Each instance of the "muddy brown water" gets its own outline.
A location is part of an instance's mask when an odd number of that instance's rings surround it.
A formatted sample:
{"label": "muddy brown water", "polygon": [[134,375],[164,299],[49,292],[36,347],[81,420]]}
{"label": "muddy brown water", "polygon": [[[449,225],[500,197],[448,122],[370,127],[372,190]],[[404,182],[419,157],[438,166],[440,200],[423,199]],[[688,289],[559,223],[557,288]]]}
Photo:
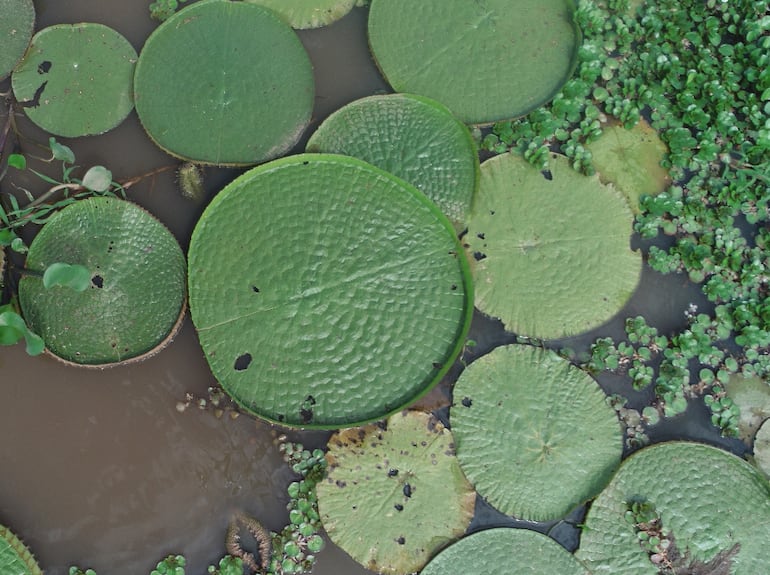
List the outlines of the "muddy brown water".
{"label": "muddy brown water", "polygon": [[[0,348],[0,523],[10,526],[32,549],[48,575],[65,575],[70,565],[93,568],[101,575],[135,575],[149,572],[157,561],[169,553],[183,553],[188,559],[187,573],[201,573],[224,554],[224,530],[234,510],[244,510],[277,531],[287,522],[285,488],[292,478],[273,441],[274,428],[246,417],[217,419],[209,412],[192,408],[180,413],[175,406],[189,392],[203,397],[213,380],[188,317],[174,343],[162,353],[140,364],[100,371],[65,367],[47,357],[28,358],[21,346]],[[299,33],[315,67],[317,97],[313,123],[305,136],[328,114],[358,97],[389,90],[369,56],[365,32],[366,9],[355,9],[346,19],[324,29]],[[616,320],[588,335],[554,343],[584,350],[598,335],[622,335],[622,317],[641,314],[666,334],[685,325],[683,312],[692,301],[708,309],[700,294],[680,276],[662,276],[646,268],[638,291]],[[120,127],[104,135],[77,140],[62,140],[74,149],[79,165],[104,164],[120,181],[175,162],[149,142],[134,113]],[[56,23],[101,22],[125,35],[138,51],[156,24],[148,16],[148,0],[84,0],[64,2],[36,0],[37,29]],[[128,196],[151,211],[171,229],[184,249],[206,201],[199,205],[180,196],[170,171],[133,186]],[[740,452],[740,444],[721,439],[710,425],[704,409],[695,407],[685,415],[662,423],[651,434],[655,441],[676,438],[703,440]],[[471,335],[478,343],[468,360],[513,339],[495,321],[476,315]],[[369,574],[332,544],[320,553],[314,572],[319,575]],[[480,503],[472,527],[521,524]],[[209,169],[206,174],[207,200],[239,172],[234,171]],[[47,142],[47,134],[20,118],[24,153],[35,153],[33,142]],[[608,392],[624,392],[639,406],[649,397],[644,393],[631,393],[622,379],[608,376],[599,381]],[[576,546],[576,530],[559,523],[552,532],[569,548]],[[323,445],[326,434],[297,432],[290,435],[310,445]],[[46,188],[40,181],[21,176],[14,181],[38,194]],[[555,525],[528,525],[545,532]]]}

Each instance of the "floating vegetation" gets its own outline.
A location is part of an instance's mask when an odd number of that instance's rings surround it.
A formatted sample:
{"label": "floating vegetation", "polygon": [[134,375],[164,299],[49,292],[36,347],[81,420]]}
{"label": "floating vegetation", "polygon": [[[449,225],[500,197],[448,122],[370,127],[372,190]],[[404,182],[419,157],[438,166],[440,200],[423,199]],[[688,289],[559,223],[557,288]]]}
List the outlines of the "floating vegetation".
{"label": "floating vegetation", "polygon": [[1,0],[0,5],[0,42],[3,48],[0,52],[0,80],[7,77],[22,57],[28,45],[33,33],[35,18],[35,9],[32,0]]}
{"label": "floating vegetation", "polygon": [[17,536],[7,528],[0,524],[0,575],[44,575],[31,552]]}

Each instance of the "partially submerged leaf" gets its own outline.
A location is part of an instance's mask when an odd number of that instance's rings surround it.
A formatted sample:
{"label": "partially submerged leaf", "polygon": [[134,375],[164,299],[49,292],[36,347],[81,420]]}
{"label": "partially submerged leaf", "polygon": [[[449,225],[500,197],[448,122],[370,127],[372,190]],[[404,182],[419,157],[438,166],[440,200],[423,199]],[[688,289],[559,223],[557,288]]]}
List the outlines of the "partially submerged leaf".
{"label": "partially submerged leaf", "polygon": [[650,502],[658,512],[662,523],[674,538],[679,553],[692,571],[678,570],[677,573],[713,573],[702,566],[711,565],[717,574],[729,562],[731,575],[753,575],[766,572],[770,559],[770,484],[754,467],[738,457],[715,447],[687,442],[668,442],[644,448],[626,459],[610,483],[590,506],[577,555],[595,575],[651,575],[659,572],[640,543],[635,527],[625,519],[629,503],[636,501]]}
{"label": "partially submerged leaf", "polygon": [[479,172],[478,156],[475,144],[468,128],[453,116],[446,107],[428,98],[406,94],[393,94],[366,97],[350,103],[334,113],[323,122],[308,141],[307,151],[342,154],[356,157],[368,162],[409,182],[435,202],[447,216],[462,228],[478,184]]}
{"label": "partially submerged leaf", "polygon": [[758,467],[764,472],[766,476],[770,477],[770,423],[768,418],[761,426],[755,435],[753,448],[754,452],[754,460]]}
{"label": "partially submerged leaf", "polygon": [[328,25],[345,16],[356,5],[356,0],[247,0],[248,2],[261,5],[275,11],[294,28],[299,29],[317,28]]}
{"label": "partially submerged leaf", "polygon": [[0,525],[0,575],[43,575],[42,571],[38,565],[32,553],[17,536],[6,527]]}
{"label": "partially submerged leaf", "polygon": [[91,283],[91,273],[89,269],[84,266],[68,264],[60,262],[56,262],[47,267],[43,275],[43,284],[45,288],[49,289],[57,286],[70,288],[75,291],[81,292],[88,288]]}
{"label": "partially submerged leaf", "polygon": [[333,541],[366,568],[379,573],[404,574],[420,570],[434,553],[464,533],[473,515],[475,494],[456,461],[452,433],[431,415],[419,412],[402,412],[389,417],[386,427],[377,424],[340,431],[329,439],[327,478],[317,485],[319,509],[325,530]]}
{"label": "partially submerged leaf", "polygon": [[751,444],[752,438],[764,421],[770,417],[770,383],[760,377],[747,377],[737,374],[731,377],[725,387],[726,395],[740,408],[740,415],[738,424],[739,436],[747,445]]}
{"label": "partially submerged leaf", "polygon": [[590,575],[576,558],[550,537],[531,530],[508,528],[494,528],[474,533],[465,537],[442,551],[421,571],[421,575],[466,575],[474,573],[529,575]]}
{"label": "partially submerged leaf", "polygon": [[607,405],[604,392],[590,376],[553,352],[522,345],[510,345],[497,348],[469,365],[461,375],[454,388],[454,403],[450,415],[462,469],[481,495],[492,505],[504,513],[526,520],[547,521],[565,516],[570,510],[596,495],[606,484],[620,461],[623,445],[621,429],[614,410]]}
{"label": "partially submerged leaf", "polygon": [[630,249],[633,217],[626,200],[613,188],[601,184],[598,178],[581,175],[571,168],[563,156],[551,155],[549,174],[543,174],[521,157],[506,153],[482,163],[480,186],[474,202],[465,239],[475,260],[476,305],[482,312],[501,319],[507,329],[521,335],[544,339],[551,339],[574,335],[590,330],[611,319],[629,300],[638,283],[642,267],[641,253]]}
{"label": "partially submerged leaf", "polygon": [[489,0],[471,2],[467,0],[372,0],[370,8],[368,27],[370,46],[379,67],[395,91],[421,94],[442,102],[465,123],[484,124],[524,115],[551,99],[569,78],[575,66],[580,34],[574,20],[575,6],[571,0]]}
{"label": "partially submerged leaf", "polygon": [[29,329],[26,323],[21,316],[16,313],[5,308],[10,306],[2,306],[0,316],[0,345],[13,345],[24,339],[26,344],[26,351],[28,355],[33,356],[41,354],[45,348],[42,338]]}
{"label": "partially submerged leaf", "polygon": [[137,54],[129,42],[115,30],[98,23],[81,23],[77,24],[59,24],[45,28],[35,35],[23,59],[12,74],[12,85],[15,96],[24,105],[23,110],[33,122],[50,133],[70,137],[98,134],[108,131],[123,121],[133,108],[132,85]]}

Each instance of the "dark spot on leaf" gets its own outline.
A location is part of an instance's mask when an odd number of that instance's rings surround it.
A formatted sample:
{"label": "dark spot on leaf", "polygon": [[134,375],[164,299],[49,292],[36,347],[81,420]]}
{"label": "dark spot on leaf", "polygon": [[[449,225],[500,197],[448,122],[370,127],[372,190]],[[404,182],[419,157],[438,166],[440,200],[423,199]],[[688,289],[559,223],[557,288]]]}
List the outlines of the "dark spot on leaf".
{"label": "dark spot on leaf", "polygon": [[472,400],[468,397],[464,397],[461,402],[463,406],[468,408],[472,406]]}
{"label": "dark spot on leaf", "polygon": [[250,353],[245,353],[238,357],[235,362],[234,367],[235,371],[242,371],[247,369],[252,361],[252,357]]}
{"label": "dark spot on leaf", "polygon": [[403,511],[404,508],[403,505],[399,504],[395,504],[394,507],[397,511]]}
{"label": "dark spot on leaf", "polygon": [[313,418],[313,412],[312,408],[300,407],[300,416],[303,423],[310,423]]}
{"label": "dark spot on leaf", "polygon": [[260,293],[260,289],[256,286],[252,286],[251,288],[254,293]]}
{"label": "dark spot on leaf", "polygon": [[375,424],[382,430],[385,431],[387,431],[387,421],[383,420],[379,421]]}
{"label": "dark spot on leaf", "polygon": [[390,477],[394,477],[398,475],[399,471],[396,469],[390,469],[388,472],[388,476]]}
{"label": "dark spot on leaf", "polygon": [[338,479],[335,483],[337,487],[343,488],[346,487],[346,482],[339,480]]}
{"label": "dark spot on leaf", "polygon": [[458,287],[456,284],[452,284],[451,286],[451,290],[453,291],[456,291]]}
{"label": "dark spot on leaf", "polygon": [[412,494],[412,489],[410,484],[406,483],[403,487],[403,493],[405,497],[410,498],[411,498]]}
{"label": "dark spot on leaf", "polygon": [[496,212],[494,210],[490,210],[490,215],[493,215],[491,216],[495,215]]}
{"label": "dark spot on leaf", "polygon": [[53,64],[49,61],[43,61],[38,65],[37,72],[40,74],[44,74],[49,72]]}
{"label": "dark spot on leaf", "polygon": [[473,253],[473,257],[474,257],[476,261],[480,261],[486,258],[487,257],[486,254],[483,253],[479,251],[477,251]]}
{"label": "dark spot on leaf", "polygon": [[424,447],[428,446],[427,445],[427,441],[421,441],[420,445]]}
{"label": "dark spot on leaf", "polygon": [[41,84],[37,89],[32,99],[21,102],[19,102],[19,106],[26,108],[34,108],[40,106],[40,99],[45,88],[47,84],[47,81]]}
{"label": "dark spot on leaf", "polygon": [[552,172],[549,170],[542,170],[541,173],[546,180],[550,181],[553,179]]}
{"label": "dark spot on leaf", "polygon": [[103,278],[99,275],[94,275],[91,279],[92,284],[96,287],[98,288],[102,288],[103,286]]}
{"label": "dark spot on leaf", "polygon": [[444,366],[441,363],[437,362],[433,362],[432,365],[434,369],[440,369]]}
{"label": "dark spot on leaf", "polygon": [[401,537],[397,538],[396,541],[398,544],[403,545],[405,544],[405,539],[402,535]]}
{"label": "dark spot on leaf", "polygon": [[283,422],[285,418],[286,417],[282,414],[278,414],[277,416],[277,420],[280,422]]}
{"label": "dark spot on leaf", "polygon": [[477,237],[482,240],[486,239],[485,238],[485,234],[483,233],[477,233]]}

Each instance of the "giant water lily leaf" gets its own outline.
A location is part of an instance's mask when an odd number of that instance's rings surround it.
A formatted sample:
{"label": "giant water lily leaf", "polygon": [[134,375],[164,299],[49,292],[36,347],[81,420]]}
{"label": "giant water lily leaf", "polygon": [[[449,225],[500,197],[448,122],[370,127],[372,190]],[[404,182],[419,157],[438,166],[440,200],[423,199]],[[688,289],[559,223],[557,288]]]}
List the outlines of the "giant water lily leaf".
{"label": "giant water lily leaf", "polygon": [[340,109],[324,121],[307,143],[307,151],[344,154],[362,159],[408,181],[434,201],[454,221],[463,225],[478,183],[479,171],[477,150],[469,129],[456,119],[446,107],[428,98],[405,94],[367,96]]}
{"label": "giant water lily leaf", "polygon": [[279,14],[286,20],[288,24],[297,29],[318,28],[332,23],[346,15],[356,4],[356,0],[248,0],[246,1],[270,8]]}
{"label": "giant water lily leaf", "polygon": [[520,575],[589,575],[578,560],[550,537],[528,529],[496,528],[474,533],[453,544],[441,552],[421,571],[421,575],[466,575],[470,573],[504,573]]}
{"label": "giant water lily leaf", "polygon": [[660,518],[661,526],[669,532],[676,545],[679,560],[692,566],[691,571],[677,570],[677,573],[722,573],[734,575],[753,575],[766,572],[770,561],[770,486],[757,470],[740,458],[714,447],[686,442],[669,442],[645,448],[626,459],[607,487],[592,504],[585,521],[580,547],[576,554],[593,574],[655,575],[659,571],[640,544],[636,527],[626,519],[626,512],[632,502],[644,502],[654,507]]}
{"label": "giant water lily leaf", "polygon": [[591,377],[553,352],[520,345],[499,347],[470,364],[460,377],[454,388],[454,404],[450,415],[460,463],[466,475],[481,495],[500,511],[527,520],[546,521],[565,516],[570,510],[594,496],[604,487],[620,461],[623,446],[620,426],[613,409],[606,404],[605,394]]}
{"label": "giant water lily leaf", "polygon": [[23,55],[32,36],[35,18],[35,12],[32,0],[0,0],[0,47],[0,80],[7,77]]}
{"label": "giant water lily leaf", "polygon": [[385,427],[375,424],[362,428],[346,429],[334,435],[329,441],[327,478],[317,485],[319,509],[324,527],[330,538],[362,565],[378,573],[399,574],[411,573],[421,569],[435,552],[464,533],[473,515],[475,493],[461,472],[455,456],[451,432],[431,415],[419,412],[404,412],[390,416]]}
{"label": "giant water lily leaf", "polygon": [[264,418],[294,426],[340,427],[378,419],[425,394],[441,378],[460,351],[473,309],[468,267],[449,220],[425,196],[404,181],[359,160],[337,155],[305,154],[274,161],[249,171],[222,190],[207,208],[193,232],[189,253],[190,310],[208,363],[222,386],[245,409]]}
{"label": "giant water lily leaf", "polygon": [[15,96],[24,106],[24,111],[32,121],[48,132],[62,136],[73,137],[103,133],[117,126],[133,109],[132,84],[137,55],[130,43],[118,32],[102,24],[90,23],[60,24],[43,29],[35,35],[22,61],[13,72],[12,83]]}
{"label": "giant water lily leaf", "polygon": [[482,163],[480,186],[472,208],[466,242],[475,258],[476,306],[485,313],[501,319],[508,330],[531,337],[550,339],[573,335],[590,330],[607,321],[621,309],[631,296],[639,281],[642,265],[641,255],[631,250],[632,215],[625,198],[612,188],[601,184],[598,178],[581,175],[570,167],[565,157],[552,155],[549,173],[542,173],[519,156],[507,153]]}
{"label": "giant water lily leaf", "polygon": [[[42,337],[49,351],[63,360],[77,364],[102,366],[140,358],[154,351],[172,336],[185,310],[186,272],[184,256],[174,237],[162,224],[139,206],[122,200],[101,197],[81,200],[64,209],[47,222],[30,246],[26,267],[39,275],[24,274],[19,287],[20,305],[30,328]],[[44,287],[43,271],[56,262],[86,267],[91,273],[91,285],[82,292],[63,286]]]}
{"label": "giant water lily leaf", "polygon": [[754,459],[759,469],[763,471],[766,476],[770,477],[770,424],[767,419],[760,427],[755,435],[753,447],[754,449]]}
{"label": "giant water lily leaf", "polygon": [[747,444],[751,444],[752,438],[764,421],[770,417],[770,383],[759,377],[745,377],[737,373],[731,377],[725,388],[727,395],[740,408],[740,413],[738,425],[740,438]]}
{"label": "giant water lily leaf", "polygon": [[606,128],[600,137],[586,146],[593,156],[592,161],[601,181],[612,184],[625,195],[634,214],[640,212],[639,199],[645,195],[657,195],[667,188],[671,180],[667,170],[660,165],[668,150],[655,131],[642,119],[630,131],[619,125]]}
{"label": "giant water lily leaf", "polygon": [[255,164],[282,155],[296,143],[309,121],[314,101],[313,73],[309,58],[294,31],[269,9],[254,4],[224,0],[206,0],[186,7],[160,25],[146,41],[136,67],[135,92],[137,112],[146,131],[157,145],[173,155],[200,163],[240,165]]}
{"label": "giant water lily leaf", "polygon": [[18,537],[7,528],[0,524],[0,575],[42,575],[42,571],[39,567],[34,557],[30,551]]}
{"label": "giant water lily leaf", "polygon": [[570,76],[576,62],[579,34],[574,18],[575,7],[573,0],[487,0],[470,2],[465,0],[372,0],[368,26],[370,45],[376,60],[386,79],[396,91],[421,94],[440,101],[449,107],[456,116],[466,123],[483,124],[523,115],[551,99]]}

